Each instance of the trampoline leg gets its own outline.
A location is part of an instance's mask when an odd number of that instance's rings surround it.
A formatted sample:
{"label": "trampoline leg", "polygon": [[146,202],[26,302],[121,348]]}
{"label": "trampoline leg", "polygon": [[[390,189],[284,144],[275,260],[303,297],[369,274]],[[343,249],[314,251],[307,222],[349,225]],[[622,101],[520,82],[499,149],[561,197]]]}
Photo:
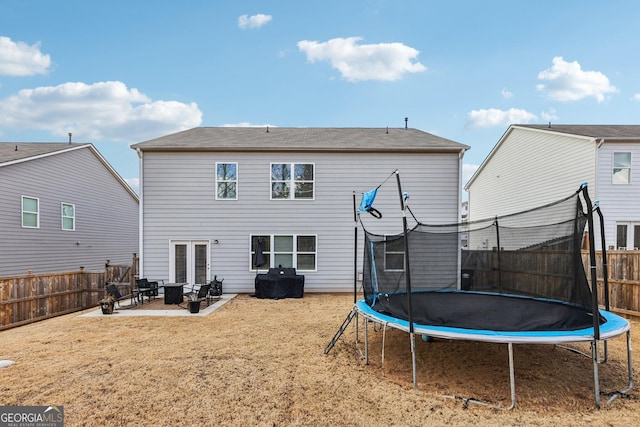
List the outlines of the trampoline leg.
{"label": "trampoline leg", "polygon": [[369,363],[369,355],[368,336],[368,321],[365,317],[364,320],[364,326],[365,346],[365,364],[368,365]]}
{"label": "trampoline leg", "polygon": [[594,384],[594,392],[595,404],[597,408],[600,408],[600,391],[599,382],[598,361],[599,353],[598,349],[597,340],[593,340],[591,344],[592,352],[593,372]]}
{"label": "trampoline leg", "polygon": [[355,344],[357,345],[359,342],[359,314],[356,310],[355,317]]}
{"label": "trampoline leg", "polygon": [[514,367],[513,344],[508,342],[509,366],[510,384],[511,402],[511,406],[506,410],[511,410],[515,408],[516,401],[515,380]]}
{"label": "trampoline leg", "polygon": [[417,390],[418,389],[417,384],[417,374],[416,363],[415,342],[415,333],[411,332],[410,335],[411,347],[412,359],[413,381],[413,385],[415,390]]}
{"label": "trampoline leg", "polygon": [[627,341],[627,356],[628,378],[628,383],[627,388],[624,389],[611,394],[611,396],[606,403],[611,403],[614,399],[621,395],[624,395],[633,388],[634,383],[633,378],[632,353],[631,339],[630,335],[630,331],[627,331],[626,335]]}
{"label": "trampoline leg", "polygon": [[385,352],[386,332],[387,323],[384,323],[383,326],[382,348],[381,351],[381,366],[384,377],[384,372]]}

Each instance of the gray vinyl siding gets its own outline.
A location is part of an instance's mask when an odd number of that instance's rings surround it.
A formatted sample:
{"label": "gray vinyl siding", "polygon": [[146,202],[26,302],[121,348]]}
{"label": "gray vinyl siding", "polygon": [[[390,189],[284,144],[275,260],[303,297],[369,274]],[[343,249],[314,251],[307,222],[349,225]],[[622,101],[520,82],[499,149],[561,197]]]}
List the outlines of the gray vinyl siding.
{"label": "gray vinyl siding", "polygon": [[577,190],[583,182],[589,182],[590,192],[594,194],[596,187],[596,144],[594,139],[538,130],[524,129],[515,127],[507,134],[484,164],[468,187],[469,195],[469,219],[474,220],[512,213],[542,205],[562,198]]}
{"label": "gray vinyl siding", "polygon": [[[273,153],[193,152],[143,152],[141,185],[143,204],[142,221],[143,227],[142,274],[147,277],[169,280],[169,247],[172,240],[209,240],[211,252],[210,279],[215,275],[224,278],[224,292],[254,292],[255,271],[250,270],[250,235],[292,234],[317,235],[317,272],[305,272],[305,291],[352,291],[354,240],[353,195],[355,190],[359,205],[361,193],[370,190],[389,178],[379,190],[375,206],[384,215],[379,221],[364,213],[363,220],[367,228],[381,234],[402,232],[402,222],[396,177],[391,173],[398,168],[404,191],[410,194],[409,204],[413,212],[424,223],[451,223],[459,221],[459,152],[429,154],[282,152]],[[270,162],[314,163],[315,167],[315,200],[270,200]],[[215,200],[215,166],[215,162],[238,162],[238,200]],[[360,241],[358,255],[361,264],[363,246]]]}
{"label": "gray vinyl siding", "polygon": [[[607,246],[616,246],[616,222],[640,223],[640,144],[636,143],[613,142],[605,142],[598,151],[598,178],[597,199],[599,200],[601,209],[605,218],[605,236]],[[631,185],[612,185],[613,152],[631,152]]]}
{"label": "gray vinyl siding", "polygon": [[[81,266],[90,271],[103,270],[107,258],[113,264],[131,264],[133,252],[138,252],[138,202],[89,148],[82,148],[0,167],[0,237],[0,276],[24,275],[31,270],[34,274],[77,270]],[[22,195],[39,198],[40,227],[35,229],[21,228],[21,199]],[[61,203],[75,204],[75,231],[62,231],[61,218]]]}

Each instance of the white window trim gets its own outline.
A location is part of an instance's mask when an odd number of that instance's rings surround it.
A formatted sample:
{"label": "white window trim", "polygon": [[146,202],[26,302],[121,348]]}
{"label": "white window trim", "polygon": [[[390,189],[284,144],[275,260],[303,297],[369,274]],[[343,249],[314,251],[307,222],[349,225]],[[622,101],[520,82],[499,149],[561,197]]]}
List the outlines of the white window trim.
{"label": "white window trim", "polygon": [[[628,185],[632,184],[632,170],[633,154],[629,151],[615,151],[612,156],[611,179],[612,185]],[[621,183],[615,182],[614,177],[615,176],[614,171],[616,169],[625,169],[629,171],[629,181],[626,183]],[[630,161],[629,159],[630,167],[615,167],[615,154],[629,154]]]}
{"label": "white window trim", "polygon": [[[22,228],[36,229],[40,228],[40,203],[39,198],[35,197],[22,195],[21,198],[21,222]],[[37,204],[37,211],[33,212],[24,210],[24,199],[31,199],[36,200]],[[28,226],[24,224],[24,213],[36,214],[36,226]]]}
{"label": "white window trim", "polygon": [[[69,203],[61,202],[61,230],[66,231],[75,231],[76,227],[76,211],[75,204]],[[65,228],[64,225],[64,219],[66,218],[72,218],[73,220],[73,227],[70,229]],[[72,217],[68,216],[65,216],[64,211],[64,206],[72,206],[73,208],[73,215]]]}
{"label": "white window trim", "polygon": [[[316,168],[316,164],[313,162],[270,162],[269,169],[269,190],[270,200],[283,201],[289,200],[304,201],[310,201],[315,200],[316,179],[315,178]],[[287,181],[290,187],[290,193],[288,198],[274,198],[272,190],[273,181],[272,176],[272,166],[275,164],[288,164],[291,169],[291,178]],[[295,198],[295,182],[294,173],[295,165],[313,165],[313,179],[310,181],[299,181],[302,182],[313,182],[313,193],[311,198]]]}
{"label": "white window trim", "polygon": [[[227,201],[231,201],[238,200],[239,194],[239,171],[238,162],[215,162],[215,200]],[[235,165],[236,171],[236,180],[218,180],[218,175],[217,170],[219,164],[231,164]],[[233,182],[236,184],[236,191],[235,198],[222,198],[218,196],[218,183]]]}
{"label": "white window trim", "polygon": [[[293,239],[293,268],[301,272],[317,272],[318,264],[318,238],[317,234],[300,233],[298,234],[276,233],[257,233],[249,235],[249,247],[249,256],[248,260],[249,266],[249,271],[253,272],[257,271],[253,267],[253,261],[255,253],[252,250],[252,241],[253,237],[262,236],[270,236],[270,246],[269,250],[264,252],[269,254],[270,265],[260,268],[260,270],[265,270],[271,268],[276,268],[275,264],[275,256],[276,252],[273,248],[274,237],[279,236],[291,236]],[[312,236],[315,240],[315,252],[299,252],[297,249],[297,237],[301,236]],[[315,254],[315,264],[313,270],[306,270],[298,269],[297,262],[297,258],[298,254]],[[277,252],[281,254],[285,252]]]}

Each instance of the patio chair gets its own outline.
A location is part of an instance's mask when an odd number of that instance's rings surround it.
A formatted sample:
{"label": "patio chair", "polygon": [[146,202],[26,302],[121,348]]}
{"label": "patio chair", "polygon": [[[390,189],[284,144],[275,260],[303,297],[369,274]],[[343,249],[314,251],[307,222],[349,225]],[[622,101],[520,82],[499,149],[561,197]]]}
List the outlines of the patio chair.
{"label": "patio chair", "polygon": [[144,300],[144,296],[147,296],[150,302],[152,297],[158,296],[158,290],[159,286],[157,281],[149,281],[145,278],[141,279],[136,279],[136,286],[137,288],[135,292],[137,295],[138,299],[142,304]]}
{"label": "patio chair", "polygon": [[220,280],[217,279],[217,275],[215,275],[213,280],[209,283],[210,287],[209,292],[207,296],[207,301],[209,305],[210,301],[210,300],[217,299],[215,300],[220,299],[220,298],[223,292],[222,287],[224,279],[220,279]]}
{"label": "patio chair", "polygon": [[183,293],[183,297],[187,297],[191,301],[197,301],[201,302],[203,301],[207,301],[207,307],[209,304],[209,296],[208,296],[211,284],[205,284],[199,285],[199,288],[197,290],[195,289],[197,285],[194,284],[191,291]]}
{"label": "patio chair", "polygon": [[122,295],[114,283],[107,283],[106,288],[108,294],[113,296],[114,302],[118,304],[118,308],[121,308],[120,303],[121,300],[130,299],[132,304],[135,305],[135,297],[133,293],[125,295]]}

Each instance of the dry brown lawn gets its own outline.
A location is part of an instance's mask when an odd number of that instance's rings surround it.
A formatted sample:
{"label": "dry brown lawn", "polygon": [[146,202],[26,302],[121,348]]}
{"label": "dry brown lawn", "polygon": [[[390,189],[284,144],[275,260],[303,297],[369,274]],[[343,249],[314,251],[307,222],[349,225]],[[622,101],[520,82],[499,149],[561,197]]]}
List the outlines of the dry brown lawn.
{"label": "dry brown lawn", "polygon": [[[475,426],[625,426],[640,425],[640,395],[635,387],[630,394],[598,409],[594,408],[591,359],[548,345],[515,345],[517,407],[512,411],[502,411],[441,397],[447,395],[478,398],[509,406],[507,345],[439,340],[428,344],[417,340],[418,390],[413,389],[409,335],[396,330],[387,330],[383,367],[381,363],[382,330],[369,328],[370,362],[367,366],[361,356],[363,345],[354,346],[355,330],[352,324],[327,357],[323,351],[352,307],[353,295],[307,294],[303,299],[261,300],[242,294],[207,317],[127,317],[115,315],[84,319],[72,314],[0,332],[0,359],[14,360],[16,364],[0,369],[0,405],[64,405],[66,426],[185,425],[248,426],[423,426],[428,425]],[[603,390],[626,386],[625,338],[621,337],[610,342],[610,361],[599,370]],[[632,322],[633,347],[640,348],[639,322]],[[636,350],[634,368],[640,373],[640,359]]]}

